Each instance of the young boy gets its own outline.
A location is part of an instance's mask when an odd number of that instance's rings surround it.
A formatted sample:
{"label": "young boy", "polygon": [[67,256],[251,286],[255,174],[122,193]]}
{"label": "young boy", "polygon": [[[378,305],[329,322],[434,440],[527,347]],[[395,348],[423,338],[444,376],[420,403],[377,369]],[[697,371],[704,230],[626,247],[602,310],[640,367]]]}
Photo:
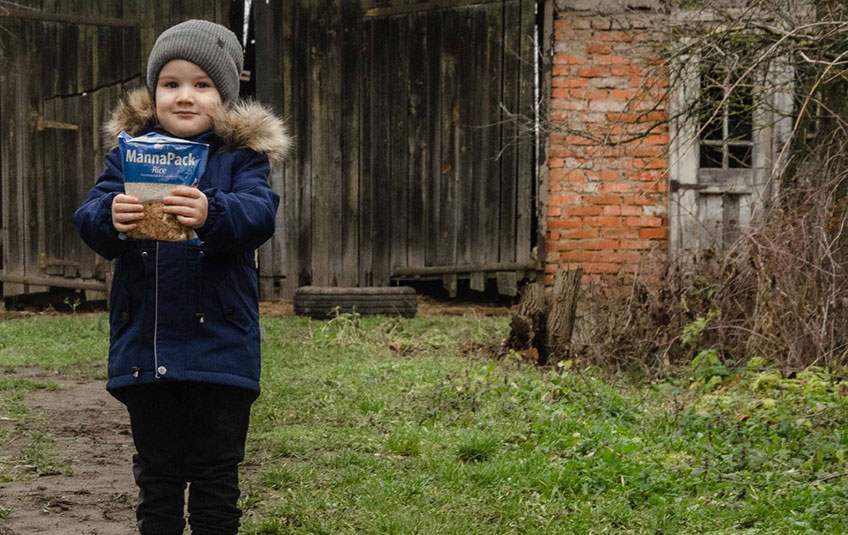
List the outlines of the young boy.
{"label": "young boy", "polygon": [[182,224],[195,230],[200,241],[172,242],[127,239],[126,235],[144,215],[138,199],[125,195],[120,150],[114,149],[105,157],[105,170],[73,218],[84,241],[100,255],[116,260],[110,304],[110,342],[107,389],[128,408],[136,453],[133,458],[133,472],[140,491],[137,510],[138,528],[143,535],[178,535],[184,530],[184,491],[189,484],[188,518],[194,535],[228,535],[237,533],[241,512],[238,508],[238,465],[243,459],[250,409],[259,392],[260,336],[258,317],[258,283],[253,251],[273,234],[279,197],[268,185],[269,161],[281,160],[291,143],[280,120],[257,104],[236,103],[243,60],[242,48],[234,34],[221,25],[193,19],[166,30],[158,38],[147,61],[147,88],[132,92],[119,104],[106,128],[113,144],[122,129],[135,136],[152,131],[209,144],[208,164],[197,188],[177,187],[164,199],[165,211],[174,214]]}

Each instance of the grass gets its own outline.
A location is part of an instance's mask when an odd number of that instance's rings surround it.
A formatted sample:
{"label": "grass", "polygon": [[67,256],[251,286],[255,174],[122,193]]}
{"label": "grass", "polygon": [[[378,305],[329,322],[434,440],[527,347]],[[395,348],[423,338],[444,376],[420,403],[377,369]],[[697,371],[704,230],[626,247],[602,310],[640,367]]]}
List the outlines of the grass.
{"label": "grass", "polygon": [[[587,370],[539,370],[508,354],[499,359],[482,358],[466,349],[499,342],[508,330],[508,318],[425,317],[408,320],[343,316],[325,323],[299,318],[265,319],[263,393],[253,410],[241,503],[247,535],[314,534],[690,534],[845,534],[848,511],[848,398],[835,373],[814,368],[789,379],[759,360],[736,370],[704,365],[706,357],[674,377],[651,384],[637,384]],[[45,318],[0,324],[0,367],[40,364],[62,370],[106,355],[99,316],[76,318]],[[76,350],[27,339],[43,332],[62,333]]]}

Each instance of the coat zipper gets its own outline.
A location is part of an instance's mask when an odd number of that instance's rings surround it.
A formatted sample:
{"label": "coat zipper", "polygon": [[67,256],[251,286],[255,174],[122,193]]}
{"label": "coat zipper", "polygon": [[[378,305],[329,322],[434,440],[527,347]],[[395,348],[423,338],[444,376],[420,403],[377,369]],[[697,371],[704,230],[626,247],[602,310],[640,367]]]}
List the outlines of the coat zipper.
{"label": "coat zipper", "polygon": [[195,316],[199,324],[205,324],[205,315],[202,303],[202,291],[203,269],[203,261],[205,256],[205,252],[201,250],[198,254],[198,272],[197,295],[197,303]]}
{"label": "coat zipper", "polygon": [[160,378],[157,347],[158,335],[158,266],[159,244],[157,241],[156,245],[155,264],[154,274],[155,272],[154,301],[154,338],[153,342],[155,378]]}

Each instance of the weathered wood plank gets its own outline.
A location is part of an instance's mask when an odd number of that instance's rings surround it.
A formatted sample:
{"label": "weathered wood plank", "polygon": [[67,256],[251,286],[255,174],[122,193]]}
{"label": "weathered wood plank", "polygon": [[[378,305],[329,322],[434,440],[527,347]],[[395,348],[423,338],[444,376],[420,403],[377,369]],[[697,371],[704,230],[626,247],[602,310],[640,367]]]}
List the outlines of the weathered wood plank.
{"label": "weathered wood plank", "polygon": [[[41,132],[44,147],[50,148],[42,156],[44,169],[40,181],[45,192],[61,192],[60,166],[66,161],[61,142],[59,130],[47,129]],[[61,258],[61,232],[59,228],[61,221],[61,206],[60,195],[52,194],[43,196],[44,214],[42,224],[45,228],[45,239],[43,243],[41,253],[50,258]],[[59,116],[56,104],[59,98],[52,98],[43,102],[43,115],[58,120]],[[43,274],[48,275],[54,274],[52,270],[45,267]]]}
{"label": "weathered wood plank", "polygon": [[398,17],[390,20],[389,33],[389,48],[394,54],[394,69],[387,69],[391,74],[387,84],[390,89],[389,107],[390,115],[389,170],[391,215],[390,264],[390,273],[394,268],[408,266],[407,255],[410,228],[409,205],[410,190],[408,161],[409,157],[409,51],[409,19],[405,17]]}
{"label": "weathered wood plank", "polygon": [[373,279],[371,285],[381,286],[389,283],[391,265],[391,245],[393,220],[391,195],[392,191],[391,180],[391,107],[390,103],[392,79],[396,65],[396,55],[392,49],[391,32],[392,20],[385,19],[373,21],[373,52],[374,56],[372,73],[371,146],[372,197],[373,195],[372,218],[373,223],[372,266]]}
{"label": "weathered wood plank", "polygon": [[[81,161],[80,130],[61,130],[59,136],[67,157],[59,162],[62,173],[62,201],[61,205],[62,217],[58,228],[62,235],[62,261],[68,263],[64,266],[63,273],[66,277],[77,277],[77,268],[74,264],[80,257],[81,242],[72,221],[72,215],[81,201],[79,192],[80,188],[80,178],[83,174]],[[82,97],[75,96],[64,99],[56,104],[60,107],[61,120],[70,124],[80,124],[81,115],[80,102]]]}
{"label": "weathered wood plank", "polygon": [[371,286],[373,282],[373,261],[372,254],[374,242],[374,226],[372,209],[374,205],[373,198],[374,193],[373,150],[373,116],[374,112],[372,104],[373,98],[372,94],[374,83],[374,22],[367,21],[362,24],[360,56],[362,63],[360,79],[361,83],[360,99],[361,121],[360,153],[361,157],[360,163],[359,234],[359,286]]}
{"label": "weathered wood plank", "polygon": [[482,126],[480,151],[476,156],[481,165],[478,178],[481,182],[481,191],[476,208],[481,215],[478,227],[483,230],[477,241],[482,249],[479,262],[494,263],[499,260],[499,240],[500,224],[503,218],[500,212],[501,178],[501,165],[499,160],[501,145],[501,110],[500,106],[503,51],[503,13],[501,4],[485,8],[484,41],[481,45],[483,61],[479,71],[481,94],[478,100],[483,104],[479,119]]}
{"label": "weathered wood plank", "polygon": [[[79,131],[75,133],[78,140],[78,174],[74,177],[75,193],[73,200],[73,211],[81,204],[87,194],[90,178],[95,173],[94,162],[91,155],[96,153],[93,136],[93,132],[97,129],[94,123],[94,105],[92,92],[78,98],[79,104],[78,111]],[[77,245],[75,256],[66,260],[78,262],[79,266],[78,272],[73,275],[88,278],[94,277],[95,259],[89,248],[82,246],[80,240],[76,240]],[[66,220],[70,232],[76,235],[76,229],[70,217]],[[67,271],[65,276],[70,276]]]}
{"label": "weathered wood plank", "polygon": [[302,44],[311,42],[310,33],[311,14],[306,7],[298,5],[293,15],[296,19],[293,37],[294,43],[299,43],[292,48],[295,58],[293,79],[295,86],[295,94],[299,97],[294,104],[297,108],[294,121],[297,130],[298,192],[296,209],[298,229],[297,242],[298,274],[297,278],[300,285],[311,284],[313,280],[312,263],[312,164],[310,156],[312,152],[311,141],[312,117],[309,106],[309,101],[306,97],[312,89],[310,81],[309,56],[309,49]]}
{"label": "weathered wood plank", "polygon": [[361,30],[358,7],[354,2],[341,2],[342,57],[340,74],[341,94],[341,175],[343,196],[342,201],[342,267],[341,286],[355,286],[359,279],[359,268],[360,192],[359,146],[362,141],[359,132],[360,127],[361,77],[363,62],[359,53]]}
{"label": "weathered wood plank", "polygon": [[461,264],[471,263],[472,255],[471,250],[477,246],[472,241],[472,224],[477,223],[474,196],[477,191],[477,177],[475,173],[475,157],[479,157],[477,143],[479,131],[476,114],[478,107],[474,101],[476,81],[474,77],[477,60],[475,36],[479,14],[478,10],[458,10],[452,14],[456,19],[456,31],[451,40],[455,40],[458,47],[455,51],[455,83],[457,84],[453,116],[456,142],[454,180],[456,185],[456,197],[454,205],[456,226],[456,251],[455,262]]}
{"label": "weathered wood plank", "polygon": [[442,61],[442,36],[441,13],[427,16],[426,33],[427,46],[430,52],[427,58],[427,70],[428,74],[426,91],[427,109],[428,154],[426,155],[428,176],[426,180],[428,204],[425,213],[427,224],[425,230],[426,241],[425,262],[427,266],[441,266],[439,252],[441,246],[440,221],[441,210],[440,201],[442,194],[442,141],[441,113]]}
{"label": "weathered wood plank", "polygon": [[724,217],[724,210],[723,195],[719,194],[698,194],[698,219],[699,227],[698,232],[699,248],[701,252],[710,249],[717,251],[721,249],[722,226]]}
{"label": "weathered wood plank", "polygon": [[[281,6],[279,2],[271,3],[260,2],[253,4],[255,26],[255,38],[261,50],[268,52],[256,55],[255,74],[257,99],[281,116],[285,114],[284,100],[285,90],[283,86],[283,59],[289,55],[284,53],[284,33]],[[276,231],[273,237],[259,249],[260,298],[265,300],[282,296],[275,294],[274,281],[282,279],[286,274],[286,265],[288,261],[286,247],[286,216],[289,192],[286,187],[286,164],[280,164],[273,167],[268,180],[272,189],[280,195],[281,199],[276,218]]]}
{"label": "weathered wood plank", "polygon": [[[536,144],[533,131],[528,127],[521,132],[520,141],[518,145],[518,174],[516,208],[516,262],[530,262],[533,242],[532,231],[536,212],[535,157]],[[518,111],[525,125],[534,125],[535,47],[535,0],[521,0],[520,37],[520,52],[521,56],[519,76],[519,94]]]}
{"label": "weathered wood plank", "polygon": [[78,91],[79,67],[78,53],[79,31],[79,27],[72,25],[62,25],[59,29],[59,49],[62,51],[58,57],[57,65],[58,69],[58,78],[57,82],[58,94],[67,95],[73,94]]}
{"label": "weathered wood plank", "polygon": [[343,213],[344,182],[342,175],[342,125],[339,119],[342,114],[342,100],[344,96],[342,92],[341,75],[342,67],[341,0],[331,0],[326,2],[326,16],[322,18],[322,41],[325,51],[323,62],[323,100],[321,108],[321,122],[323,155],[319,156],[326,161],[326,170],[328,239],[328,283],[333,286],[340,286],[343,275],[343,241],[346,222],[339,215]]}
{"label": "weathered wood plank", "polygon": [[[283,219],[283,247],[285,252],[282,259],[284,263],[283,269],[286,279],[283,291],[285,296],[292,296],[299,285],[299,268],[301,260],[299,259],[298,236],[299,229],[297,205],[300,191],[299,184],[299,150],[285,166],[283,172],[283,198],[280,203]],[[294,33],[294,24],[297,19],[293,16],[285,17],[281,14],[293,14],[292,0],[283,0],[280,5],[280,12],[274,11],[269,15],[270,19],[265,21],[281,28],[282,48],[278,51],[282,62],[282,108],[284,116],[289,120],[291,129],[296,133],[298,117],[295,104],[299,99],[296,93]],[[296,138],[296,145],[300,145],[300,139]],[[257,10],[257,24],[260,16]]]}
{"label": "weathered wood plank", "polygon": [[517,218],[516,207],[518,164],[518,122],[515,116],[518,111],[518,78],[520,74],[520,58],[518,54],[520,47],[520,21],[519,0],[506,0],[504,4],[503,41],[501,48],[503,59],[503,68],[501,86],[501,107],[500,117],[502,124],[500,167],[500,211],[499,238],[499,258],[501,262],[516,262],[516,224]]}
{"label": "weathered wood plank", "polygon": [[[20,128],[17,133],[19,154],[17,179],[20,196],[21,233],[23,252],[23,275],[39,274],[38,260],[40,244],[38,240],[39,216],[38,205],[40,200],[37,196],[37,158],[40,153],[37,146],[37,133],[34,127],[36,114],[40,106],[41,81],[39,75],[41,70],[36,67],[41,51],[36,47],[26,45],[37,41],[40,34],[40,24],[28,23],[22,25],[20,38],[25,45],[21,50],[21,63],[24,67],[18,74],[21,85],[18,104],[21,119]],[[24,287],[27,293],[46,291],[45,287]]]}
{"label": "weathered wood plank", "polygon": [[458,135],[459,121],[459,95],[457,83],[457,73],[461,50],[456,36],[462,31],[462,17],[455,12],[442,12],[442,21],[443,34],[441,42],[441,99],[440,106],[441,150],[439,210],[439,229],[440,239],[437,246],[436,257],[440,265],[455,264],[457,255],[457,213],[458,209],[457,196],[458,177],[457,172],[460,148]]}
{"label": "weathered wood plank", "polygon": [[309,178],[312,183],[312,264],[313,284],[321,286],[330,286],[329,272],[331,231],[329,206],[331,169],[329,160],[333,156],[326,153],[327,137],[326,109],[327,107],[326,94],[329,76],[325,66],[328,44],[327,29],[324,25],[327,18],[331,16],[329,3],[325,0],[318,5],[312,4],[309,38],[305,43],[309,56],[309,99],[309,111],[312,127],[310,131],[312,151],[307,155],[311,162],[312,172]]}
{"label": "weathered wood plank", "polygon": [[[20,75],[30,66],[23,64],[23,43],[19,40],[8,39],[8,53],[12,63],[12,68],[8,70],[2,85],[2,103],[0,107],[4,112],[2,159],[3,170],[2,211],[4,235],[3,244],[3,271],[7,274],[24,274],[24,265],[21,223],[23,219],[21,181],[22,154],[18,140],[18,131],[26,127],[27,120],[22,102],[24,89],[24,77]],[[3,290],[5,296],[23,293],[24,287],[18,284],[4,283]],[[25,23],[11,22],[6,29],[13,35],[22,35]]]}
{"label": "weathered wood plank", "polygon": [[425,15],[410,16],[409,55],[409,120],[408,147],[409,207],[408,222],[409,226],[407,260],[409,266],[420,267],[426,265],[425,254],[427,240],[428,222],[427,215],[429,207],[430,160],[429,153],[430,147],[428,94],[430,85],[428,63],[428,58],[434,52],[428,47],[427,22],[429,17]]}

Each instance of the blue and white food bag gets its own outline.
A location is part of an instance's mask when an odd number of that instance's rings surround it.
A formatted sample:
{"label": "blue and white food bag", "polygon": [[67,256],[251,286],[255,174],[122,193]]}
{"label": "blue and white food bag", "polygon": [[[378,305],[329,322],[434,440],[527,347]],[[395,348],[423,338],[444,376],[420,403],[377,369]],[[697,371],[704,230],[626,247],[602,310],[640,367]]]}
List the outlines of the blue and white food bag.
{"label": "blue and white food bag", "polygon": [[119,144],[122,161],[126,194],[137,198],[144,206],[144,219],[140,221],[135,229],[126,235],[131,238],[170,241],[179,241],[197,239],[193,230],[181,225],[173,214],[164,213],[162,199],[170,195],[173,188],[180,185],[195,187],[206,168],[209,148],[207,144],[189,141],[152,132],[145,135],[133,138],[124,131],[119,136]]}

